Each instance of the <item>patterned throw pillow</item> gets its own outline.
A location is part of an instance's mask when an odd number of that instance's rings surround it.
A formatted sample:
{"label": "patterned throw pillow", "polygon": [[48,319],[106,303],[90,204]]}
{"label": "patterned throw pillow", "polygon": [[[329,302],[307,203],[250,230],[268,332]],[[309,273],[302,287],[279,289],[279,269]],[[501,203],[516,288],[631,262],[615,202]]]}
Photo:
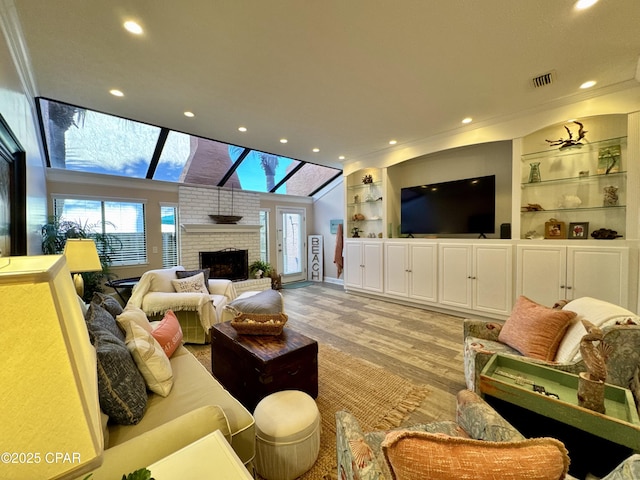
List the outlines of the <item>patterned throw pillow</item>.
{"label": "patterned throw pillow", "polygon": [[124,334],[120,329],[114,317],[105,309],[98,304],[92,302],[89,307],[85,315],[85,319],[92,343],[94,343],[93,336],[96,330],[105,329],[112,333],[118,339],[123,342],[125,338]]}
{"label": "patterned throw pillow", "polygon": [[204,275],[202,272],[194,276],[189,277],[182,279],[172,280],[171,282],[174,288],[177,293],[202,293],[209,294],[209,292],[205,285],[204,280]]}
{"label": "patterned throw pillow", "polygon": [[178,279],[182,279],[194,276],[202,272],[204,276],[204,281],[205,285],[208,285],[208,281],[210,276],[210,271],[209,267],[204,269],[196,270],[185,271],[187,270],[180,270],[176,271],[176,275]]}
{"label": "patterned throw pillow", "polygon": [[561,441],[551,438],[538,438],[512,442],[491,442],[411,430],[389,432],[382,444],[384,455],[394,479],[411,480],[456,480],[462,478],[472,478],[476,480],[558,480],[566,476],[569,462],[568,453]]}
{"label": "patterned throw pillow", "polygon": [[98,389],[100,406],[103,412],[109,416],[110,421],[123,425],[136,424],[143,418],[148,399],[145,382],[124,342],[118,339],[108,329],[96,328],[93,334],[97,357]]}
{"label": "patterned throw pillow", "polygon": [[498,337],[499,341],[519,351],[522,355],[547,361],[553,361],[561,341],[571,321],[577,314],[567,310],[556,310],[536,303],[524,296],[520,296],[517,300],[509,317],[502,328]]}
{"label": "patterned throw pillow", "polygon": [[177,348],[182,344],[183,334],[180,324],[175,314],[172,310],[168,310],[165,314],[163,320],[157,323],[157,324],[151,333],[161,346],[167,357],[171,357]]}
{"label": "patterned throw pillow", "polygon": [[100,292],[95,292],[90,303],[95,303],[99,305],[110,313],[114,318],[123,312],[123,308],[117,300],[109,295],[104,294]]}
{"label": "patterned throw pillow", "polygon": [[173,385],[173,377],[171,364],[168,357],[164,352],[161,346],[152,335],[134,322],[130,322],[126,324],[125,330],[126,338],[125,342],[139,370],[142,375],[149,390],[165,398],[170,392]]}

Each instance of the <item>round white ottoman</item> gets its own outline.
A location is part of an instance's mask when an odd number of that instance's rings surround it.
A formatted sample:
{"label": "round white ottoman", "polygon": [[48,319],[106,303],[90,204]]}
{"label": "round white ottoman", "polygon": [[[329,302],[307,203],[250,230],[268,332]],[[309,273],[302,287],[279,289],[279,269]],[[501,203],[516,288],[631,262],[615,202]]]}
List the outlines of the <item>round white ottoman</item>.
{"label": "round white ottoman", "polygon": [[320,446],[320,415],[316,404],[312,397],[301,391],[287,390],[274,393],[261,400],[255,408],[254,415],[256,430],[256,453],[255,464],[256,470],[265,480],[294,480],[309,470],[316,461]]}

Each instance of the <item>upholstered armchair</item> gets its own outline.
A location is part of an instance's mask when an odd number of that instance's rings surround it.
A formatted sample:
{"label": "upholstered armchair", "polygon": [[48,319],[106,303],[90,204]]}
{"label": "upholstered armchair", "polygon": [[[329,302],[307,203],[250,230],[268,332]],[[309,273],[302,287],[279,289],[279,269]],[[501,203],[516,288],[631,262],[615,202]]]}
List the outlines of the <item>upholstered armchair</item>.
{"label": "upholstered armchair", "polygon": [[[184,341],[188,343],[207,343],[209,339],[209,329],[221,319],[222,312],[227,303],[235,299],[236,295],[233,283],[229,280],[221,279],[205,279],[204,275],[198,271],[186,272],[183,266],[172,267],[174,268],[151,270],[144,273],[135,287],[127,304],[142,309],[150,320],[161,319],[167,310],[172,310],[176,315],[182,328]],[[204,276],[201,285],[187,285],[196,274]],[[176,287],[183,291],[177,292]]]}
{"label": "upholstered armchair", "polygon": [[[356,418],[347,411],[336,412],[338,476],[341,480],[378,480],[398,478],[478,478],[478,471],[488,467],[477,464],[465,464],[466,453],[477,459],[482,458],[504,464],[509,456],[514,459],[533,454],[537,462],[542,462],[542,468],[556,473],[555,479],[564,478],[569,460],[563,444],[555,439],[527,440],[489,405],[476,394],[468,390],[463,390],[457,394],[457,421],[441,421],[384,431],[363,432]],[[397,469],[402,467],[393,462],[393,449],[399,449],[396,453],[401,463],[411,463],[412,475],[405,472],[403,477]],[[397,442],[398,438],[403,439],[409,438],[416,442],[409,445],[410,451],[402,450]],[[522,478],[535,478],[528,476],[533,463],[521,470]],[[456,457],[455,461],[450,461],[452,457]]]}
{"label": "upholstered armchair", "polygon": [[[356,418],[347,411],[336,412],[337,471],[339,480],[391,480],[395,478],[415,478],[448,479],[457,478],[492,479],[516,478],[557,479],[575,479],[566,472],[570,461],[562,443],[554,439],[526,439],[510,424],[474,392],[464,390],[458,393],[456,421],[441,421],[382,431],[364,432]],[[626,459],[602,480],[632,480],[640,478],[640,455],[636,454]],[[397,471],[408,466],[410,471]],[[409,440],[404,446],[400,442]]]}
{"label": "upholstered armchair", "polygon": [[[587,332],[581,320],[587,320],[603,330],[605,343],[610,347],[610,355],[607,364],[607,383],[633,389],[632,382],[640,366],[640,318],[632,312],[616,305],[589,297],[583,297],[569,302],[555,309],[534,305],[522,296],[516,303],[510,317],[505,323],[468,319],[464,320],[464,365],[466,384],[469,390],[479,392],[479,380],[481,372],[493,354],[512,355],[553,368],[576,374],[586,370],[579,349],[580,340]],[[566,311],[573,317],[566,322]],[[510,334],[505,334],[505,328],[512,327]],[[636,401],[640,397],[640,393],[635,391]],[[559,317],[564,311],[565,317]]]}

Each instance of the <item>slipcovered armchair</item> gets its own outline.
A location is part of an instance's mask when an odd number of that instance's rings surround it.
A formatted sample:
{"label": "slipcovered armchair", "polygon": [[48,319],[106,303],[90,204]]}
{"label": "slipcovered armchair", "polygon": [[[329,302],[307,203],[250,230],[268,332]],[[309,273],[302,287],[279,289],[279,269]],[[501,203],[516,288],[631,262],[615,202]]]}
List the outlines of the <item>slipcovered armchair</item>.
{"label": "slipcovered armchair", "polygon": [[[188,343],[207,343],[209,339],[209,329],[221,320],[222,311],[227,304],[236,298],[236,294],[233,283],[229,280],[223,279],[208,279],[208,271],[205,277],[201,270],[187,272],[183,266],[172,267],[174,268],[151,270],[144,273],[135,287],[127,304],[142,309],[150,320],[159,319],[170,309],[176,314],[182,328],[184,341]],[[185,291],[177,292],[175,286],[182,284],[174,282],[188,281],[199,274],[203,274],[203,283],[208,291]]]}
{"label": "slipcovered armchair", "polygon": [[481,372],[493,354],[510,355],[535,363],[576,374],[586,370],[579,349],[580,340],[587,332],[581,320],[587,320],[603,330],[605,343],[612,349],[607,364],[607,382],[619,386],[633,389],[637,404],[640,397],[637,378],[640,365],[640,318],[632,312],[617,305],[589,297],[583,297],[567,302],[562,302],[554,309],[535,304],[525,297],[520,297],[516,303],[510,317],[505,323],[468,319],[464,320],[464,365],[466,385],[469,390],[479,392],[479,381]]}

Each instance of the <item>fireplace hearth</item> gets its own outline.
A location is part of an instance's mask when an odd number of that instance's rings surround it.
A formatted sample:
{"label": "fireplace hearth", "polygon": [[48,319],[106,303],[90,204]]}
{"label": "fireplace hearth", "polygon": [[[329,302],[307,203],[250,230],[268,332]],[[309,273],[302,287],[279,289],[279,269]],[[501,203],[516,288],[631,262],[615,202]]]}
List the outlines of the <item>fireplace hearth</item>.
{"label": "fireplace hearth", "polygon": [[248,279],[248,250],[241,250],[233,248],[229,248],[211,252],[199,252],[200,262],[200,268],[210,268],[210,278],[227,279],[235,281]]}

